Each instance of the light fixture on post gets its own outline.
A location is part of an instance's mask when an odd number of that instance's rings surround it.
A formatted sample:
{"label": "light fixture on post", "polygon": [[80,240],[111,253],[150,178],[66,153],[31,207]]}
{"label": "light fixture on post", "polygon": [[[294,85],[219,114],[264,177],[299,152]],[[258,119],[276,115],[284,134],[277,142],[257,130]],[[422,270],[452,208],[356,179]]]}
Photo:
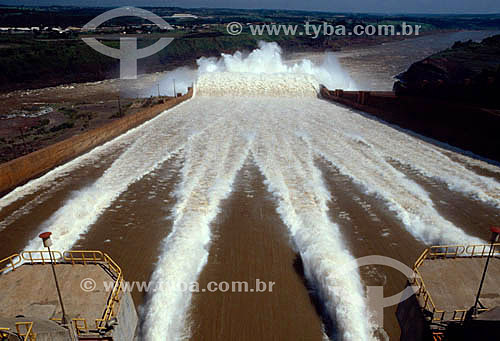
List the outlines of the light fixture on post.
{"label": "light fixture on post", "polygon": [[478,311],[477,305],[481,305],[481,308],[485,308],[479,300],[482,289],[487,271],[490,259],[494,255],[495,243],[499,242],[500,231],[500,227],[491,227],[490,229],[491,233],[490,246],[487,258],[483,272],[480,284],[474,305],[471,309],[471,319],[473,315],[477,315]]}
{"label": "light fixture on post", "polygon": [[47,247],[49,254],[50,261],[54,278],[56,286],[58,296],[62,311],[62,323],[63,325],[67,325],[67,318],[62,298],[61,293],[54,266],[55,258],[55,256],[53,260],[51,249],[50,251],[50,246],[52,246],[52,242],[50,238],[50,237],[52,233],[50,232],[44,232],[39,235],[43,242],[44,247]]}

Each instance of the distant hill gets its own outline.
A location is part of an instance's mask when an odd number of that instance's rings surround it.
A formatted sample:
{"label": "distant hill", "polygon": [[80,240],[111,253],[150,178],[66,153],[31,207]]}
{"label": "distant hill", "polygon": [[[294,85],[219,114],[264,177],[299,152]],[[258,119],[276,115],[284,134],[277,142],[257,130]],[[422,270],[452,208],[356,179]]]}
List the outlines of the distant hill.
{"label": "distant hill", "polygon": [[480,43],[470,41],[466,42],[456,42],[451,49],[440,52],[414,64],[405,72],[396,77],[399,81],[395,83],[394,89],[397,93],[446,99],[450,99],[472,103],[487,107],[500,108],[500,34],[485,39]]}

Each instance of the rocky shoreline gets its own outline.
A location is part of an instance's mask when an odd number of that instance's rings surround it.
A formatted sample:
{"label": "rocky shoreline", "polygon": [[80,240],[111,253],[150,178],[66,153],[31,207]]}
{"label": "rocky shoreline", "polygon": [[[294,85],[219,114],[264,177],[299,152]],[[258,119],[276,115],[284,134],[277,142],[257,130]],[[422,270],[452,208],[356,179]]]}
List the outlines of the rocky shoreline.
{"label": "rocky shoreline", "polygon": [[456,42],[451,49],[440,52],[414,64],[405,72],[397,76],[398,80],[393,87],[397,94],[416,96],[469,103],[483,107],[498,109],[500,108],[500,61],[500,34],[486,39],[479,43],[471,41],[465,42]]}

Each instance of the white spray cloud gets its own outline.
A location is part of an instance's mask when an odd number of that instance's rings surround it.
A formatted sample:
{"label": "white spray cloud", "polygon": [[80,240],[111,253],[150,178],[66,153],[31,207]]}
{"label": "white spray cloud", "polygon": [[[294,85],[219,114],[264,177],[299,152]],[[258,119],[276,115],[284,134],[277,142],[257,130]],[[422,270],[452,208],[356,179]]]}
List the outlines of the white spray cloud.
{"label": "white spray cloud", "polygon": [[181,93],[183,94],[187,93],[189,87],[193,85],[196,79],[196,72],[194,69],[187,67],[180,67],[166,73],[159,81],[159,82],[142,94],[142,97],[158,96],[159,93],[162,96],[173,96],[177,93]]}
{"label": "white spray cloud", "polygon": [[248,54],[238,51],[233,54],[221,54],[220,58],[212,57],[203,57],[197,60],[198,70],[187,67],[181,67],[169,72],[155,85],[144,93],[145,97],[160,95],[174,96],[174,92],[179,93],[187,93],[187,88],[196,82],[198,87],[199,95],[220,96],[229,94],[235,96],[259,96],[290,97],[317,96],[321,84],[331,89],[341,88],[347,90],[353,90],[357,88],[353,80],[341,66],[335,56],[331,53],[326,53],[324,59],[320,65],[308,59],[303,59],[297,63],[289,63],[283,57],[282,50],[278,44],[260,41],[257,48]]}
{"label": "white spray cloud", "polygon": [[[302,86],[312,85],[318,91],[320,83],[331,89],[340,88],[347,90],[355,90],[356,86],[351,78],[342,68],[334,55],[330,53],[326,54],[322,64],[318,65],[308,59],[304,59],[297,63],[289,64],[283,58],[282,51],[277,43],[270,43],[260,41],[258,49],[253,50],[250,54],[246,55],[239,51],[233,54],[224,54],[219,58],[201,58],[197,61],[200,80],[208,76],[217,77],[217,74],[224,73],[238,74],[238,77],[242,77],[250,78],[249,74],[258,75],[262,76],[259,78],[251,78],[261,81],[269,78],[269,83],[275,83],[280,79],[284,83],[290,80],[293,82],[299,77],[306,82]],[[225,76],[224,80],[230,80],[230,77]],[[219,86],[225,84],[219,82]]]}

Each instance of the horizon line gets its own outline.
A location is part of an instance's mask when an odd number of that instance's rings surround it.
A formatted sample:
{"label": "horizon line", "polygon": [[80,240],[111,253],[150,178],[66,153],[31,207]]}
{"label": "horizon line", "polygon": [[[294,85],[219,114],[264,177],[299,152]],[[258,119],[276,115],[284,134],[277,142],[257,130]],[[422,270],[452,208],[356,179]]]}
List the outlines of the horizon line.
{"label": "horizon line", "polygon": [[137,6],[133,5],[122,5],[124,6],[116,5],[103,6],[85,5],[64,5],[60,4],[44,5],[7,4],[0,2],[0,6],[5,7],[12,7],[17,8],[21,7],[38,8],[48,8],[52,7],[69,8],[112,8],[127,7],[150,8],[175,8],[201,10],[199,9],[214,10],[230,10],[261,11],[265,10],[272,11],[281,11],[313,13],[349,14],[383,15],[461,15],[500,15],[500,11],[496,12],[387,12],[383,11],[377,12],[369,11],[365,12],[359,11],[341,11],[319,10],[276,8],[240,8],[218,7],[200,7],[168,6],[146,5]]}

